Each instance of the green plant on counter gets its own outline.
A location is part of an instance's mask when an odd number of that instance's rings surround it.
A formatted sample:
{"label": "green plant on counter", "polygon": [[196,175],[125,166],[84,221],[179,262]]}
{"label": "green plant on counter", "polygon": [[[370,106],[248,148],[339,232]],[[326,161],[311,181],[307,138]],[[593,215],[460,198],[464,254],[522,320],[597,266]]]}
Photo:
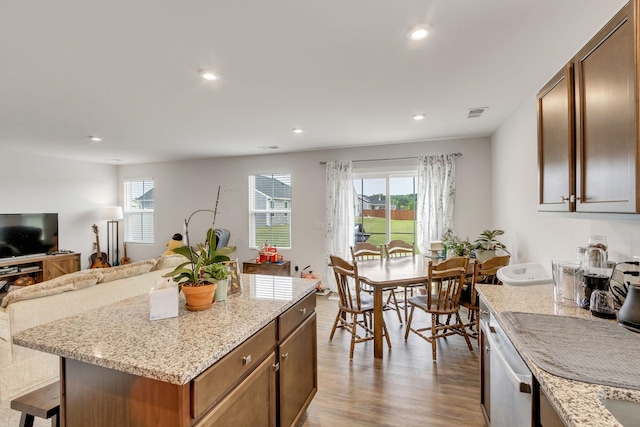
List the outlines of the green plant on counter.
{"label": "green plant on counter", "polygon": [[210,228],[207,232],[207,239],[205,244],[198,244],[196,249],[186,246],[182,246],[174,249],[174,252],[184,256],[190,260],[177,266],[172,272],[168,273],[165,277],[170,277],[176,282],[184,286],[200,286],[216,282],[229,276],[228,268],[221,262],[230,260],[229,255],[236,251],[236,247],[230,246],[223,247],[216,250],[217,240],[214,229]]}
{"label": "green plant on counter", "polygon": [[489,250],[493,250],[500,249],[508,253],[504,244],[496,239],[496,237],[504,234],[504,231],[499,229],[493,230],[489,230],[487,229],[482,232],[479,237],[474,241],[475,249]]}
{"label": "green plant on counter", "polygon": [[460,239],[452,229],[447,228],[444,233],[442,239],[443,244],[448,253],[452,253],[456,256],[470,256],[472,251],[475,247],[469,240],[468,238],[464,240]]}

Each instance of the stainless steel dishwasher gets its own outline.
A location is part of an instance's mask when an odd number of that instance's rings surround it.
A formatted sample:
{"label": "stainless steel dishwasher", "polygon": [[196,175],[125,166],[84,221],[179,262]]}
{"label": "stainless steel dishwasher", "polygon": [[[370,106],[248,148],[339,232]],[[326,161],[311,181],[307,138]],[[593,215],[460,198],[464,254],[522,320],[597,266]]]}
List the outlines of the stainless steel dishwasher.
{"label": "stainless steel dishwasher", "polygon": [[488,347],[490,351],[489,358],[489,367],[490,375],[489,388],[490,412],[489,417],[491,427],[519,427],[532,425],[533,406],[532,391],[533,386],[532,374],[492,314],[488,316],[481,316],[481,326],[486,337]]}

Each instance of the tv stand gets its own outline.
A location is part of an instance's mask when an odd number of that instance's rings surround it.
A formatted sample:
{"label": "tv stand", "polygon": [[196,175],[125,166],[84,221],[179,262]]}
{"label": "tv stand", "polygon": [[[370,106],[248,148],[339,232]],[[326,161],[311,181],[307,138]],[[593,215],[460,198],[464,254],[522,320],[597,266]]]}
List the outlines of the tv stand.
{"label": "tv stand", "polygon": [[0,282],[6,281],[11,283],[21,276],[27,275],[33,278],[36,283],[52,279],[62,275],[80,270],[80,253],[59,253],[61,254],[45,255],[47,254],[40,255],[14,258],[0,259]]}

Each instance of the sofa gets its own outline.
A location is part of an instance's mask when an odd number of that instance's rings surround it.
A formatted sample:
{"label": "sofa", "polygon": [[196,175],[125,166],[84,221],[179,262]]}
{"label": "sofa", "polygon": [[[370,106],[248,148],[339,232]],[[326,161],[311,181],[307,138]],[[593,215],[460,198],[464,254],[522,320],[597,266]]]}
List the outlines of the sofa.
{"label": "sofa", "polygon": [[148,292],[160,280],[168,280],[161,277],[187,259],[180,255],[174,254],[111,268],[84,270],[68,274],[14,291],[5,296],[0,307],[0,401],[11,399],[29,390],[49,383],[59,378],[59,357],[15,345],[12,341],[13,335],[20,331],[49,322],[107,305]]}

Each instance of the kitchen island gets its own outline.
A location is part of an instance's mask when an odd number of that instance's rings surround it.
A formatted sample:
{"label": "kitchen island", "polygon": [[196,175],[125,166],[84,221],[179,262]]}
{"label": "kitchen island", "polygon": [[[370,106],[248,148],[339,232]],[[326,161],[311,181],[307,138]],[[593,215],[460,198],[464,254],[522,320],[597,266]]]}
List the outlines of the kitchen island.
{"label": "kitchen island", "polygon": [[233,425],[293,425],[300,417],[317,391],[315,291],[318,280],[256,275],[242,275],[242,293],[230,295],[226,301],[216,302],[210,310],[192,312],[185,309],[182,301],[178,317],[149,321],[148,295],[143,295],[92,311],[63,319],[21,332],[14,337],[14,342],[19,345],[61,356],[61,426],[184,426]]}
{"label": "kitchen island", "polygon": [[[476,285],[480,296],[514,345],[535,378],[544,397],[535,410],[540,411],[540,405],[544,406],[547,398],[559,419],[566,425],[585,427],[622,426],[601,402],[601,399],[619,399],[640,402],[640,390],[635,390],[587,383],[556,376],[542,369],[534,363],[531,356],[517,338],[517,332],[510,328],[510,323],[504,320],[505,312],[517,312],[590,318],[594,318],[589,311],[576,307],[567,307],[555,305],[553,301],[553,285],[514,286]],[[635,357],[635,353],[628,356]],[[607,360],[601,362],[606,364]]]}

